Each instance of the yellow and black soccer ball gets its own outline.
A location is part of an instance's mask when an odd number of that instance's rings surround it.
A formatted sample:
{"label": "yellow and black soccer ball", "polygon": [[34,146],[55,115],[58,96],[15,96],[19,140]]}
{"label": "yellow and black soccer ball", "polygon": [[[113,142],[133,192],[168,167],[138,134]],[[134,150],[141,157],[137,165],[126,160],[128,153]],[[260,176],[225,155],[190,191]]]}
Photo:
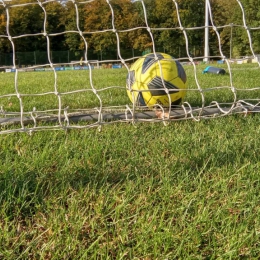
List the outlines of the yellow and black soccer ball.
{"label": "yellow and black soccer ball", "polygon": [[162,107],[179,105],[185,96],[187,87],[186,84],[187,79],[185,71],[181,64],[170,55],[163,53],[150,53],[138,59],[131,67],[127,77],[126,84],[128,97],[130,98],[131,102],[138,106],[142,106],[153,107],[158,105]]}

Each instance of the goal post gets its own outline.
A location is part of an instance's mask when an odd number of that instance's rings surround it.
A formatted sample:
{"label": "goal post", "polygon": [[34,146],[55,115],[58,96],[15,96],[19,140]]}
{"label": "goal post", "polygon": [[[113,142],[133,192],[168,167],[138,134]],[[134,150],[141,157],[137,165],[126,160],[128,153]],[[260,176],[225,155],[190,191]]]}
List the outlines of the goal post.
{"label": "goal post", "polygon": [[[198,0],[193,3],[186,0],[91,0],[84,1],[72,0],[63,1],[43,0],[0,0],[0,51],[11,55],[11,65],[4,60],[0,60],[0,134],[19,132],[32,132],[36,131],[100,127],[107,124],[122,122],[166,122],[189,119],[198,121],[240,113],[244,114],[260,112],[260,90],[259,81],[260,53],[260,23],[247,14],[252,7],[248,1],[239,0],[225,1]],[[127,96],[126,87],[126,79],[132,65],[141,55],[126,56],[128,48],[138,50],[137,54],[149,50],[153,53],[164,52],[168,53],[181,63],[188,77],[186,98],[180,105],[172,107],[157,106],[153,108],[132,104]],[[33,59],[31,65],[20,64],[18,52],[35,50],[39,48],[46,53],[45,63],[37,64]],[[85,54],[65,63],[53,62],[52,52],[60,48],[66,48]],[[24,9],[24,15],[20,14]]]}

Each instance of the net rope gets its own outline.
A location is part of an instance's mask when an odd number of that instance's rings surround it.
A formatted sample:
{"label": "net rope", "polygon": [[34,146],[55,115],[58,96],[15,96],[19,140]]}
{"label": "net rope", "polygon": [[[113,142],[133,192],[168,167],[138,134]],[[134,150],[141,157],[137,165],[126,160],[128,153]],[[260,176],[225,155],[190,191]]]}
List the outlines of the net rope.
{"label": "net rope", "polygon": [[[47,13],[46,4],[58,1],[51,0],[45,1],[37,0],[33,2],[14,4],[10,1],[1,0],[0,5],[4,8],[6,16],[6,34],[0,36],[0,38],[9,40],[12,49],[13,93],[5,93],[0,90],[0,134],[19,132],[31,133],[34,131],[100,127],[106,124],[111,124],[117,122],[161,122],[165,124],[171,121],[192,119],[196,121],[240,113],[259,112],[259,97],[244,99],[238,98],[238,93],[260,91],[256,80],[253,87],[241,90],[234,85],[233,76],[232,60],[224,55],[220,30],[227,28],[231,29],[235,27],[240,28],[246,31],[249,45],[253,59],[257,59],[255,70],[259,69],[260,64],[253,47],[252,32],[260,29],[260,27],[250,27],[247,23],[247,18],[241,0],[236,0],[241,10],[243,24],[234,24],[216,25],[210,0],[206,0],[206,4],[209,11],[210,24],[208,28],[213,31],[217,37],[219,56],[191,56],[188,35],[190,31],[205,30],[206,25],[197,25],[193,27],[185,27],[181,18],[178,0],[172,0],[176,10],[178,27],[152,28],[149,22],[146,3],[142,0],[131,1],[133,5],[141,4],[145,26],[134,27],[121,30],[116,27],[114,8],[110,0],[105,1],[111,13],[111,20],[110,29],[96,30],[85,32],[80,26],[80,17],[79,6],[90,4],[96,0],[83,1],[67,0],[73,4],[75,10],[76,30],[69,30],[58,33],[49,33],[47,29]],[[89,44],[85,36],[108,32],[113,33],[116,39],[117,60],[103,60],[98,62],[102,64],[113,63],[120,63],[126,70],[125,76],[130,70],[130,65],[137,57],[125,59],[121,52],[120,43],[122,34],[132,32],[136,30],[147,30],[151,41],[152,51],[156,56],[157,48],[154,38],[154,32],[159,31],[172,30],[181,31],[185,40],[186,56],[177,59],[192,68],[195,86],[188,88],[188,93],[195,93],[199,95],[201,102],[199,106],[194,106],[188,99],[175,110],[161,107],[155,111],[139,107],[130,103],[112,106],[103,106],[102,92],[117,89],[126,89],[125,85],[119,86],[108,85],[99,89],[93,78],[93,63],[88,58]],[[19,84],[19,76],[25,71],[16,64],[16,38],[43,36],[46,40],[48,63],[43,65],[33,65],[28,69],[44,68],[48,67],[52,74],[53,80],[52,90],[32,93],[24,93]],[[82,62],[88,69],[84,71],[88,79],[89,88],[76,88],[72,90],[60,91],[58,82],[61,76],[55,68],[61,64],[52,62],[51,51],[51,38],[62,34],[77,34],[82,40],[84,47],[84,58]],[[19,7],[29,7],[39,5],[44,15],[42,31],[37,33],[31,34],[11,35],[11,19],[10,10]],[[224,60],[229,78],[229,85],[218,85],[211,87],[203,86],[199,79],[201,72],[197,66],[197,62],[206,58]],[[70,104],[65,104],[62,97],[90,92],[98,99],[99,106],[74,109],[70,109]],[[37,105],[29,109],[25,106],[29,101],[31,97],[55,96],[57,103],[57,107],[38,111]],[[232,101],[224,102],[213,100],[207,102],[206,94],[212,91],[224,91],[231,92]],[[19,103],[19,111],[14,111],[3,105],[1,100],[15,98]],[[78,65],[80,61],[61,65]],[[7,65],[0,68],[7,69]],[[42,121],[47,123],[42,125]]]}

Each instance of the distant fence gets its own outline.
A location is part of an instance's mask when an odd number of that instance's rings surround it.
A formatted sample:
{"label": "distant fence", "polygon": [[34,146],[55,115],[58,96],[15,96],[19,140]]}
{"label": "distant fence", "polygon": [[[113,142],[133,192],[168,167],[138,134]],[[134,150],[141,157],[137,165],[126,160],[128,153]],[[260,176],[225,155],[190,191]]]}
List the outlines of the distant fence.
{"label": "distant fence", "polygon": [[[45,64],[49,64],[49,62],[47,52],[41,51],[34,51],[30,52],[16,52],[15,55],[15,62],[18,67],[27,66],[41,65]],[[85,55],[83,51],[51,51],[50,54],[51,62],[54,63],[70,63],[72,59],[73,60],[80,60],[81,57]],[[0,66],[12,66],[13,64],[13,54],[11,53],[0,53]]]}
{"label": "distant fence", "polygon": [[[19,67],[40,65],[49,64],[47,52],[41,51],[33,51],[31,52],[16,52],[15,59],[16,66]],[[52,63],[59,64],[70,63],[75,60],[79,61],[84,55],[84,50],[72,51],[50,51],[50,58]],[[120,60],[116,49],[112,50],[102,50],[95,52],[90,49],[87,54],[89,60],[96,60],[100,61],[111,60]],[[134,49],[120,49],[120,54],[123,59],[130,59],[134,57],[141,56],[147,52]],[[0,53],[0,67],[13,66],[13,53]],[[174,52],[168,51],[161,47],[157,47],[155,51],[161,52],[165,52],[177,58],[187,55],[185,47],[176,49]],[[200,51],[200,47],[192,47],[191,52],[196,52]]]}
{"label": "distant fence", "polygon": [[[20,67],[25,66],[33,66],[38,65],[49,64],[47,52],[41,51],[33,51],[31,52],[16,52],[15,59],[16,66]],[[52,63],[58,64],[71,63],[72,61],[79,60],[84,56],[84,51],[50,51],[50,58]],[[107,51],[100,51],[96,53],[90,50],[89,50],[87,55],[89,60],[97,60],[101,61],[108,60],[119,60],[118,53],[117,55],[117,50]],[[13,66],[13,53],[0,53],[0,66]],[[124,59],[130,58],[142,55],[142,51],[131,49],[122,51],[121,50],[121,54]]]}
{"label": "distant fence", "polygon": [[[47,71],[51,71],[55,70],[56,71],[81,70],[87,70],[91,69],[100,68],[98,62],[94,62],[96,63],[91,63],[90,67],[88,66],[80,66],[76,65],[70,66],[64,66],[51,68],[49,67],[45,68],[41,67],[43,68],[35,67],[37,68],[28,67],[20,68],[16,69],[10,68],[5,69],[4,71],[8,73],[12,72],[16,72],[16,70],[20,72],[29,72],[33,71],[38,72]],[[111,66],[102,67],[102,68],[106,68],[117,69],[122,68],[122,64],[111,64]],[[92,65],[95,64],[96,66]]]}
{"label": "distant fence", "polygon": [[[17,69],[19,72],[20,71],[28,72],[31,71],[41,72],[42,71],[53,71],[53,69],[56,70],[54,71],[59,71],[76,70],[89,70],[90,68],[87,66],[73,66],[69,67],[57,67],[53,68],[54,69],[51,68],[21,68]],[[5,69],[5,72],[15,72],[16,70],[16,69],[9,69]],[[91,69],[95,69],[94,68],[94,66],[91,66]]]}

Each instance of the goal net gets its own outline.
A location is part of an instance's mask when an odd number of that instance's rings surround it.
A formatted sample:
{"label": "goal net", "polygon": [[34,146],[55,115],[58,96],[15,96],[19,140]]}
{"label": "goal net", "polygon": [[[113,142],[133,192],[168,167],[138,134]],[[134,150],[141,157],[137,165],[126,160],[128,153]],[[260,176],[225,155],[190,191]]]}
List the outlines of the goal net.
{"label": "goal net", "polygon": [[[119,122],[166,122],[180,120],[199,120],[226,116],[236,113],[246,114],[259,112],[260,89],[259,85],[260,45],[260,23],[256,16],[260,6],[259,1],[235,0],[226,1],[220,0],[200,0],[196,1],[176,0],[68,0],[61,1],[46,0],[0,0],[0,78],[0,133],[27,132],[46,130],[100,127],[104,125]],[[127,95],[126,79],[132,64],[146,53],[155,54],[160,52],[168,53],[181,63],[187,75],[187,93],[181,105],[170,107],[157,106],[153,108],[132,104]]]}

